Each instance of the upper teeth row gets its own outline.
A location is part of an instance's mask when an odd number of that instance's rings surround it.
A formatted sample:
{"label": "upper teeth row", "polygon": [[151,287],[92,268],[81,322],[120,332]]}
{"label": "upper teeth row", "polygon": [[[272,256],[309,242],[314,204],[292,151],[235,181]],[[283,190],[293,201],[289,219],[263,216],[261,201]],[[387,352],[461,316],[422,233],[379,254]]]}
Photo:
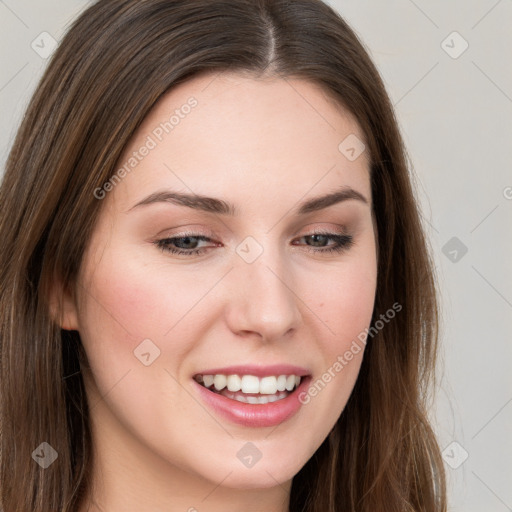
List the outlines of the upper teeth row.
{"label": "upper teeth row", "polygon": [[220,391],[226,387],[231,392],[241,391],[246,393],[274,394],[279,391],[291,391],[300,384],[301,376],[292,375],[268,376],[260,378],[252,375],[245,375],[241,377],[238,375],[229,375],[217,374],[215,375],[208,375],[198,376],[200,382],[202,376],[202,381],[205,387],[209,388],[213,384],[216,390]]}

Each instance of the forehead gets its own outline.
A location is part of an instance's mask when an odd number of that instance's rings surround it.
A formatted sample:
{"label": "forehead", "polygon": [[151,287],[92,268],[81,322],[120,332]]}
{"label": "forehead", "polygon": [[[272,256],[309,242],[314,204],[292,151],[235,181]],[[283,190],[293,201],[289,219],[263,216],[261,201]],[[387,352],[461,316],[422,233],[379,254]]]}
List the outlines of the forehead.
{"label": "forehead", "polygon": [[370,191],[367,150],[355,159],[349,158],[339,149],[344,140],[364,141],[364,136],[356,120],[318,85],[301,79],[273,78],[262,79],[226,72],[203,74],[179,85],[163,96],[146,118],[128,145],[118,164],[118,168],[124,168],[126,177],[113,191],[122,208],[130,206],[135,198],[164,187],[200,194],[224,196],[234,190],[246,194],[245,201],[256,201],[262,195],[287,194],[297,199],[344,185],[357,189],[369,197]]}

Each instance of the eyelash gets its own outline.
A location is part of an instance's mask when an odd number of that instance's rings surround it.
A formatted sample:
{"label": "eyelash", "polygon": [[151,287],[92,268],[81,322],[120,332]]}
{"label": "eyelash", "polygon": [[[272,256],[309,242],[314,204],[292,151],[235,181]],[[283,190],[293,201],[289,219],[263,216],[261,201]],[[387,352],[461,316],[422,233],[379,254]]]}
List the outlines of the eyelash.
{"label": "eyelash", "polygon": [[[308,252],[319,253],[340,253],[349,249],[354,243],[353,237],[350,235],[321,232],[315,232],[308,235],[304,235],[299,238],[305,238],[317,236],[323,236],[335,241],[335,245],[328,247],[322,247],[317,249],[313,247],[307,249]],[[176,248],[169,245],[174,241],[189,238],[194,238],[200,241],[211,242],[211,239],[202,235],[190,233],[181,235],[181,236],[162,239],[155,241],[154,243],[160,250],[177,255],[185,255],[189,256],[202,254],[206,250],[210,248],[191,249],[187,250]]]}

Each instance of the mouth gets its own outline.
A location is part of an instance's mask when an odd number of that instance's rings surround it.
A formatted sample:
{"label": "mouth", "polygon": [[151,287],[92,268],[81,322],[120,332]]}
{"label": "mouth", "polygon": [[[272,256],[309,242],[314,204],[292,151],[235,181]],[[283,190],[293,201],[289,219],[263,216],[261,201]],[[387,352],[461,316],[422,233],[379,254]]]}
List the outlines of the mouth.
{"label": "mouth", "polygon": [[299,386],[303,377],[295,374],[267,375],[269,376],[259,377],[254,375],[224,374],[198,374],[194,376],[194,380],[213,393],[219,394],[229,399],[244,403],[256,405],[256,404],[263,405],[276,402],[285,399],[296,390]]}
{"label": "mouth", "polygon": [[290,365],[276,365],[263,367],[250,365],[206,370],[193,376],[198,398],[215,414],[233,423],[252,428],[276,426],[290,419],[300,411],[303,405],[300,399],[301,394],[305,392],[309,386],[312,377],[310,372],[306,369]]}

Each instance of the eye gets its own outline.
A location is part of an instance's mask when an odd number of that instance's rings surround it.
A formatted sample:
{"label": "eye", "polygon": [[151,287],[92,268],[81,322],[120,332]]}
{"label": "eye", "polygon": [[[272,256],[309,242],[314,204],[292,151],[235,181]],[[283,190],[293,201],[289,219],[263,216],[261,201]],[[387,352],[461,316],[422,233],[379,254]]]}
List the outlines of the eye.
{"label": "eye", "polygon": [[203,235],[193,234],[188,234],[177,237],[171,237],[155,241],[155,245],[165,252],[180,255],[194,255],[201,254],[205,251],[206,247],[199,247],[200,242],[211,242],[214,246],[218,245],[209,238]]}
{"label": "eye", "polygon": [[[351,235],[331,233],[313,233],[313,234],[302,236],[297,240],[305,240],[306,244],[310,244],[307,250],[312,252],[319,253],[340,252],[347,250],[353,245],[354,241]],[[328,242],[332,242],[330,246]],[[300,245],[295,243],[292,245]]]}
{"label": "eye", "polygon": [[[210,248],[217,247],[222,245],[203,235],[190,233],[175,237],[169,237],[152,242],[162,251],[177,255],[191,256],[202,254]],[[349,249],[354,243],[352,235],[332,233],[322,233],[318,232],[303,236],[293,241],[291,245],[304,245],[295,241],[300,240],[304,240],[308,252],[319,253],[341,252]],[[206,243],[202,247],[200,243]]]}

